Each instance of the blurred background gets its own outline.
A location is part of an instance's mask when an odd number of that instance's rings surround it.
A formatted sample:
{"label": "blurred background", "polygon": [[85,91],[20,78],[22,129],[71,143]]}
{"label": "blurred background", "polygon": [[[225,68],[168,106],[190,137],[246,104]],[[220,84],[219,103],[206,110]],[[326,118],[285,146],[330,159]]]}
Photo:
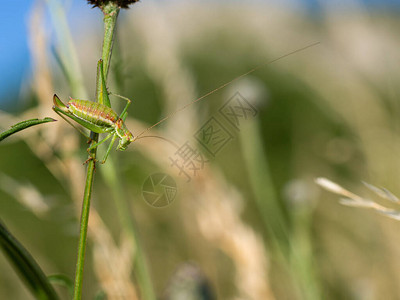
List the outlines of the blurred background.
{"label": "blurred background", "polygon": [[[399,84],[400,40],[398,36],[400,4],[392,1],[158,1],[144,0],[120,12],[108,85],[110,91],[133,99],[126,124],[135,135],[181,107],[249,70],[262,65],[259,69],[176,114],[143,135],[156,135],[165,139],[149,138],[137,140],[124,152],[113,150],[107,163],[96,168],[84,286],[84,300],[103,294],[109,299],[143,299],[143,268],[147,269],[156,295],[161,299],[398,299],[400,295],[400,242],[397,237],[400,223],[374,212],[340,205],[337,196],[322,190],[314,183],[315,177],[327,177],[365,198],[381,201],[361,183],[365,181],[400,195],[400,159]],[[31,128],[0,142],[0,218],[32,254],[47,274],[62,273],[74,278],[79,228],[79,217],[85,177],[86,144],[84,138],[51,110],[54,92],[65,102],[69,98],[94,99],[97,60],[101,57],[102,13],[83,1],[13,1],[5,5],[5,17],[0,20],[0,126],[2,130],[24,119],[49,116],[60,121]],[[4,256],[0,255],[0,299],[33,299]],[[113,109],[121,112],[124,102],[112,96]],[[318,44],[269,64],[273,60],[316,42]],[[68,299],[67,289],[59,288],[62,299]],[[167,178],[168,183],[156,181]]]}

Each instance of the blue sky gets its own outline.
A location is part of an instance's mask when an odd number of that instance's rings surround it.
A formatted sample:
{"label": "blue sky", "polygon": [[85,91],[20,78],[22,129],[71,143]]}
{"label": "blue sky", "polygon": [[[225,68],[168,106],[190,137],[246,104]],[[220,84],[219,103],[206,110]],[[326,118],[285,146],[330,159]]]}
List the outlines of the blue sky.
{"label": "blue sky", "polygon": [[[30,73],[30,61],[28,33],[28,24],[31,10],[35,2],[32,0],[12,0],[1,6],[6,7],[0,19],[0,105],[0,109],[6,108],[8,103],[15,103],[15,99],[17,99],[19,94],[21,84],[28,80]],[[68,0],[63,2],[75,11],[81,11],[84,13],[90,12],[91,7],[87,5],[85,0]],[[72,21],[70,15],[70,21]]]}
{"label": "blue sky", "polygon": [[[2,6],[5,12],[0,19],[0,109],[4,109],[7,103],[15,102],[15,99],[18,98],[19,88],[22,82],[29,77],[30,63],[30,59],[28,47],[27,26],[30,11],[34,3],[34,0],[14,0],[5,2]],[[371,9],[376,8],[384,8],[395,7],[400,8],[400,0],[363,0]],[[73,11],[89,12],[91,8],[87,5],[85,0],[65,0],[64,3],[74,8]],[[293,2],[300,2],[308,6],[315,13],[317,9],[319,0],[293,0]],[[334,0],[324,0],[339,3],[344,1]],[[70,19],[70,24],[75,22]]]}
{"label": "blue sky", "polygon": [[14,90],[19,87],[22,75],[29,63],[27,42],[26,39],[27,26],[25,21],[29,10],[32,4],[31,1],[24,0],[8,1],[6,12],[0,19],[0,91],[0,103],[4,101],[2,98],[10,90]]}

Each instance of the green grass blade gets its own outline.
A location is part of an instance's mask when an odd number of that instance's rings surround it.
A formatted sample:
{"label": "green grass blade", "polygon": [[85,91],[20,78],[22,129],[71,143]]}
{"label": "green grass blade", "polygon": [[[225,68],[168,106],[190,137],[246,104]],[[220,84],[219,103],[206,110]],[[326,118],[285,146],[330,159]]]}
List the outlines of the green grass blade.
{"label": "green grass blade", "polygon": [[74,43],[68,25],[65,11],[61,0],[46,0],[55,33],[55,35],[58,41],[56,47],[57,54],[56,58],[68,80],[72,95],[81,99],[88,99],[86,90],[83,81],[83,77]]}
{"label": "green grass blade", "polygon": [[55,300],[59,299],[55,291],[48,280],[46,276],[34,259],[28,252],[6,228],[4,224],[0,220],[0,244],[5,254],[11,262],[27,286],[32,292],[36,299],[51,300]]}
{"label": "green grass blade", "polygon": [[15,133],[25,129],[32,126],[42,124],[42,123],[53,122],[57,120],[47,117],[43,119],[31,119],[20,122],[12,126],[11,129],[5,131],[1,133],[0,134],[0,141]]}
{"label": "green grass blade", "polygon": [[247,122],[242,124],[241,135],[241,140],[243,152],[249,176],[255,195],[256,204],[263,222],[267,231],[276,241],[280,247],[280,251],[288,251],[289,247],[289,238],[287,218],[279,201],[276,189],[273,182],[272,175],[267,158],[265,149],[263,149],[262,140],[258,122]]}

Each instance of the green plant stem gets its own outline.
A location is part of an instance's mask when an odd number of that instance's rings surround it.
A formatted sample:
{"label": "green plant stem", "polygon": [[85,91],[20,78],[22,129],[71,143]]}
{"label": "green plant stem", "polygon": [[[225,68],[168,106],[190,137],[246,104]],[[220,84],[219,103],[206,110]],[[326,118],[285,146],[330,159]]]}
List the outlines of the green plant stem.
{"label": "green plant stem", "polygon": [[[102,52],[102,59],[104,64],[103,66],[105,81],[107,81],[108,73],[111,57],[114,38],[114,33],[116,25],[116,21],[119,14],[120,8],[111,2],[103,6],[102,10],[104,14],[104,36]],[[107,105],[110,106],[110,104]]]}
{"label": "green plant stem", "polygon": [[74,290],[74,300],[78,300],[81,299],[83,276],[84,264],[86,248],[87,233],[89,217],[91,195],[94,176],[96,149],[93,149],[90,154],[93,158],[88,163],[86,182],[81,214],[80,233],[78,251],[78,257],[76,267],[75,281]]}
{"label": "green plant stem", "polygon": [[[141,290],[144,299],[149,300],[156,299],[146,263],[141,249],[132,219],[129,213],[129,208],[125,202],[121,192],[122,188],[117,178],[117,174],[115,165],[109,157],[107,166],[109,172],[105,172],[107,178],[116,200],[117,210],[123,226],[130,234],[133,238],[136,244],[135,271]],[[92,188],[95,160],[90,160],[88,166],[84,198],[82,206],[81,224],[76,275],[75,279],[74,300],[81,299],[82,285],[87,233],[90,205],[90,199]],[[106,82],[110,65],[116,22],[120,9],[114,3],[109,3],[101,8],[104,14],[104,36],[102,52],[104,82]],[[111,107],[111,103],[103,103],[109,97],[102,97],[102,93],[97,90],[97,101],[107,106]],[[91,158],[96,156],[96,148],[91,154]],[[93,139],[97,141],[97,137]]]}
{"label": "green plant stem", "polygon": [[[86,247],[87,235],[90,207],[90,202],[94,177],[95,163],[97,148],[95,148],[90,151],[89,157],[91,158],[88,163],[87,173],[84,196],[82,206],[79,243],[78,248],[78,254],[75,277],[74,300],[81,300],[83,275]],[[104,81],[106,82],[110,63],[113,41],[113,36],[118,15],[119,9],[116,5],[110,2],[101,8],[105,15],[104,20],[104,37],[102,54],[104,75]],[[93,139],[92,144],[97,142],[99,135],[92,132]],[[97,95],[97,101],[101,103],[103,102],[103,97],[99,94]],[[110,106],[110,103],[102,103],[109,106]]]}

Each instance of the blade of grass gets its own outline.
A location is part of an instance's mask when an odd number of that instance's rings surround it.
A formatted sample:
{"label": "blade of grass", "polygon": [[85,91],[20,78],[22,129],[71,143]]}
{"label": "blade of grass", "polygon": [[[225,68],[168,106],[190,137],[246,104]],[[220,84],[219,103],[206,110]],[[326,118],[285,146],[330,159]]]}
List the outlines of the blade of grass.
{"label": "blade of grass", "polygon": [[12,263],[22,279],[37,299],[50,300],[55,300],[59,299],[55,291],[46,276],[37,263],[27,250],[22,245],[7,229],[4,224],[0,221],[0,245],[4,252]]}
{"label": "blade of grass", "polygon": [[50,15],[58,42],[57,50],[58,52],[57,59],[61,62],[61,66],[64,70],[73,96],[78,96],[82,99],[87,99],[87,93],[83,82],[83,78],[78,58],[70,31],[68,25],[67,20],[63,6],[59,0],[47,0],[48,8],[49,6]]}
{"label": "blade of grass", "polygon": [[[307,219],[302,220],[302,224],[305,228],[296,228],[299,230],[294,233],[289,231],[289,216],[286,216],[277,196],[267,158],[266,151],[261,143],[262,139],[259,122],[257,120],[245,122],[241,127],[241,139],[243,151],[250,179],[255,196],[257,206],[261,214],[262,220],[271,239],[274,247],[274,253],[279,258],[281,262],[287,265],[301,294],[308,299],[320,299],[320,290],[314,275],[314,271],[310,251],[309,237],[305,238],[306,232],[309,228]],[[301,237],[295,234],[304,235]]]}
{"label": "blade of grass", "polygon": [[118,178],[117,170],[112,155],[108,159],[107,164],[102,167],[102,174],[112,193],[113,198],[115,202],[119,219],[123,228],[132,236],[135,243],[135,251],[134,268],[135,276],[138,282],[143,299],[150,300],[155,300],[156,298],[153,287],[148,266],[140,241],[136,228],[133,217],[130,212],[131,210],[122,191],[123,189],[121,182]]}
{"label": "blade of grass", "polygon": [[[58,40],[57,54],[57,58],[67,78],[72,94],[84,99],[87,99],[87,93],[83,82],[83,78],[73,41],[70,33],[64,10],[59,0],[47,0],[51,18],[54,25],[56,36]],[[92,159],[89,160],[87,166],[87,173],[85,185],[85,189],[82,206],[80,225],[80,234],[78,248],[78,255],[75,278],[74,291],[74,299],[81,299],[82,285],[84,264],[84,260],[86,249],[86,245],[91,195],[94,177],[95,161],[97,149],[95,148],[90,151],[89,155]],[[98,134],[91,134],[92,143],[96,143],[98,139]]]}
{"label": "blade of grass", "polygon": [[289,238],[287,222],[287,217],[284,213],[278,198],[274,185],[266,156],[266,152],[261,143],[262,140],[260,135],[257,121],[251,122],[250,121],[243,124],[243,130],[241,130],[241,141],[243,153],[245,159],[250,180],[255,196],[256,204],[260,212],[264,224],[267,231],[275,241],[273,241],[280,245],[281,249],[287,252],[289,248]]}
{"label": "blade of grass", "polygon": [[0,134],[0,141],[1,141],[6,138],[15,133],[25,129],[29,127],[45,123],[57,121],[51,118],[47,117],[43,119],[31,119],[20,122],[10,127],[12,128],[1,133]]}

